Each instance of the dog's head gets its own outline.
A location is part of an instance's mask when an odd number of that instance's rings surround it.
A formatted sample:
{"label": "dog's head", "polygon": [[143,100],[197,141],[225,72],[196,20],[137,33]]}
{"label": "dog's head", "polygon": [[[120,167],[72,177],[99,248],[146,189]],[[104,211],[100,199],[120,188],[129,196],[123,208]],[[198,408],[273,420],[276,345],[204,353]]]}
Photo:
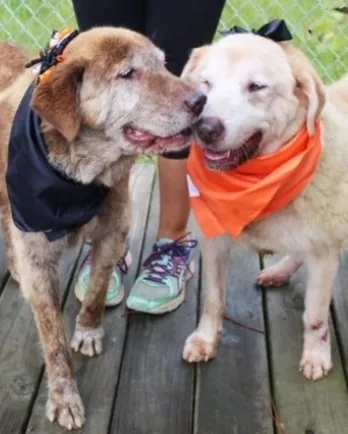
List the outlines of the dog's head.
{"label": "dog's head", "polygon": [[199,84],[202,91],[206,92],[208,99],[195,129],[197,140],[205,149],[205,159],[208,167],[217,170],[229,170],[237,167],[253,157],[268,154],[277,150],[302,128],[305,124],[310,134],[314,132],[316,121],[325,103],[324,86],[308,60],[301,52],[288,43],[277,43],[255,34],[236,34],[228,36],[211,46],[204,46],[193,51],[192,55],[183,72],[183,77],[190,83]]}
{"label": "dog's head", "polygon": [[63,54],[64,60],[49,70],[49,74],[39,81],[33,99],[32,105],[39,115],[71,142],[84,135],[93,136],[96,132],[103,142],[109,141],[109,151],[110,163],[122,154],[158,153],[179,150],[187,145],[191,132],[190,127],[200,114],[205,102],[205,95],[166,71],[164,53],[143,36],[129,30],[104,27],[90,30],[79,35],[69,43]]}

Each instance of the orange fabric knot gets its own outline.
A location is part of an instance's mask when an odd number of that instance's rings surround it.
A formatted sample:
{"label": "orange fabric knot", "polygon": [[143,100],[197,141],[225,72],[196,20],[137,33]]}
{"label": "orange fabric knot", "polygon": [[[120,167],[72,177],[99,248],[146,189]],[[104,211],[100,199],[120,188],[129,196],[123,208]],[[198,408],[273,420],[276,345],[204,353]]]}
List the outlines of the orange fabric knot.
{"label": "orange fabric knot", "polygon": [[51,70],[46,70],[46,71],[40,74],[39,76],[39,80],[40,82],[44,82],[46,80],[51,76],[52,72]]}
{"label": "orange fabric knot", "polygon": [[199,145],[193,143],[187,165],[190,195],[192,208],[205,236],[211,238],[224,234],[228,234],[237,239],[246,227],[252,223],[265,218],[279,211],[287,206],[301,194],[311,181],[317,170],[322,152],[321,124],[318,120],[314,135],[310,137],[305,127],[292,139],[278,151],[269,155],[254,158],[234,170],[223,172],[212,171],[207,168],[204,159],[204,153]]}

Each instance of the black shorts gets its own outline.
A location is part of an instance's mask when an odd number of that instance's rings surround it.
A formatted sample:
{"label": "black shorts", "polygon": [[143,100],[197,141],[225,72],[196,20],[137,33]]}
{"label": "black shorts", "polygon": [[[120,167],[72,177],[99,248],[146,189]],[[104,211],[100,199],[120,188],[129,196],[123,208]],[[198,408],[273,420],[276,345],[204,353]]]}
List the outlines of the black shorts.
{"label": "black shorts", "polygon": [[[224,4],[226,0],[72,0],[78,24],[83,31],[95,26],[122,26],[144,34],[166,53],[167,68],[176,75],[180,75],[192,49],[211,42],[214,36]],[[179,152],[164,154],[165,157],[173,159],[184,159],[188,157],[189,149]]]}

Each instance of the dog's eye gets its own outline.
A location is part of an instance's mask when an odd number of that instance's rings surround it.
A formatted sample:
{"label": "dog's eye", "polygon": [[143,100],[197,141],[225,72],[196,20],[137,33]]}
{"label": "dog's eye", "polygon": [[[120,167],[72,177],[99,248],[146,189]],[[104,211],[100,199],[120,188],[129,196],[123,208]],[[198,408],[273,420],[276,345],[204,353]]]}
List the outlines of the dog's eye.
{"label": "dog's eye", "polygon": [[208,80],[204,78],[201,78],[200,83],[201,81],[201,83],[204,87],[206,90],[210,90],[212,87],[212,83]]}
{"label": "dog's eye", "polygon": [[256,92],[267,88],[267,85],[260,83],[256,82],[252,82],[248,84],[247,88],[250,93]]}
{"label": "dog's eye", "polygon": [[125,79],[130,79],[134,78],[135,74],[135,70],[132,68],[128,68],[122,71],[118,74],[118,77]]}

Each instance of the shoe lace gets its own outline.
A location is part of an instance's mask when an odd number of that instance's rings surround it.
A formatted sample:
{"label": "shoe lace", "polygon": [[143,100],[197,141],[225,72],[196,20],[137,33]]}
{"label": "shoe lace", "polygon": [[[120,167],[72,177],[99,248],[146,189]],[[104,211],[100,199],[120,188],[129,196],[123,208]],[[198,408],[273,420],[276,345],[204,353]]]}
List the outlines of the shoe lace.
{"label": "shoe lace", "polygon": [[[127,275],[129,270],[128,264],[127,263],[125,259],[126,254],[120,258],[120,259],[117,264],[117,266],[123,275]],[[86,266],[91,266],[92,262],[92,252],[90,251],[86,257],[82,265],[83,266],[88,265]],[[90,243],[85,243],[88,244]]]}
{"label": "shoe lace", "polygon": [[162,245],[155,244],[151,254],[146,260],[143,265],[146,271],[144,280],[156,283],[163,284],[168,276],[179,278],[184,268],[189,272],[188,260],[191,250],[197,246],[197,241],[188,237],[191,233],[187,233],[172,242]]}

